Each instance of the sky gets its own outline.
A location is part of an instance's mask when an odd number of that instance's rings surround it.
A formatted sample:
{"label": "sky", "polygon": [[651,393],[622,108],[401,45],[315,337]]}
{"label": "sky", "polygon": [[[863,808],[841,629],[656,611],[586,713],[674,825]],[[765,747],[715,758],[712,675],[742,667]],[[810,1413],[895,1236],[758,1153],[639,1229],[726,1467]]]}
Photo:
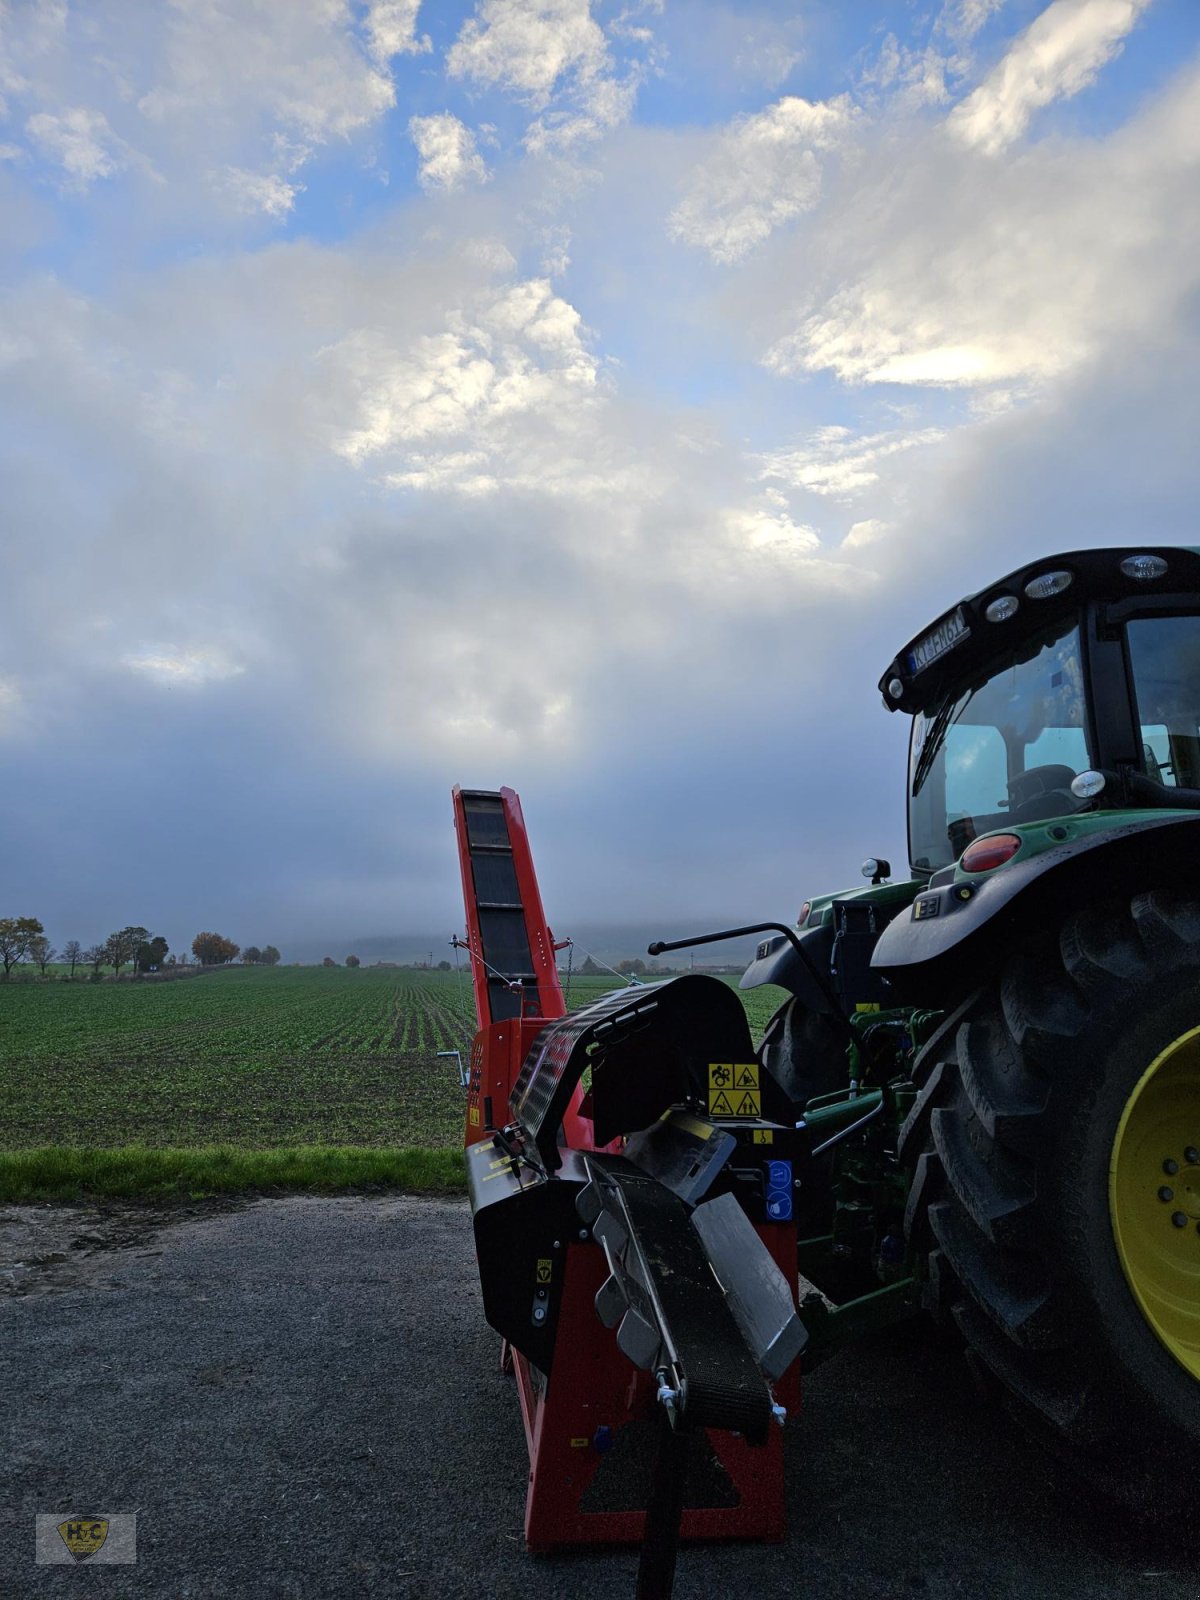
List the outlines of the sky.
{"label": "sky", "polygon": [[462,926],[450,786],[520,791],[551,925],[644,922],[669,938],[723,922],[793,917],[806,896],[854,884],[868,854],[903,863],[905,724],[883,710],[876,683],[897,648],[955,601],[1038,554],[1096,545],[1199,543],[1200,7],[1192,0],[453,0],[0,0],[0,915],[38,915],[57,943],[142,923],[183,949],[201,928],[290,952],[320,941]]}

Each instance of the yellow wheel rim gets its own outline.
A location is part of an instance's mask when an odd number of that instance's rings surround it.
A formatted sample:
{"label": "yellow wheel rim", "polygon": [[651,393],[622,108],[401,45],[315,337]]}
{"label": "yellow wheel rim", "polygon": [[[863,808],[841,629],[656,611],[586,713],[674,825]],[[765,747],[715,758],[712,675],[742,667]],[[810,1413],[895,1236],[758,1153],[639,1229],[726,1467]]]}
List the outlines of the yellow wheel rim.
{"label": "yellow wheel rim", "polygon": [[1156,1335],[1193,1378],[1200,1380],[1200,1030],[1199,1026],[1180,1036],[1151,1063],[1136,1085],[1124,1109],[1113,1144],[1109,1184],[1111,1219],[1122,1266],[1134,1297]]}

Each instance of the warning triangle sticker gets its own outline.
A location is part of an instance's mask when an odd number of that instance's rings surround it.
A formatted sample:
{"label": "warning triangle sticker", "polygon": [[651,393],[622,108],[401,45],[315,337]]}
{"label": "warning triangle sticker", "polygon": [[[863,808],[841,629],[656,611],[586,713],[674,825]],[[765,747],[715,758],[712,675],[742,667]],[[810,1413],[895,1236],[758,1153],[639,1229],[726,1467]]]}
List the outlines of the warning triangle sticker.
{"label": "warning triangle sticker", "polygon": [[759,1086],[759,1069],[757,1064],[742,1064],[735,1067],[734,1087],[740,1089],[752,1089],[757,1090]]}
{"label": "warning triangle sticker", "polygon": [[736,1104],[736,1109],[733,1114],[739,1117],[757,1117],[760,1112],[760,1095],[746,1090]]}
{"label": "warning triangle sticker", "polygon": [[709,1104],[709,1115],[724,1116],[733,1116],[737,1114],[729,1097],[726,1093],[720,1092],[710,1097]]}

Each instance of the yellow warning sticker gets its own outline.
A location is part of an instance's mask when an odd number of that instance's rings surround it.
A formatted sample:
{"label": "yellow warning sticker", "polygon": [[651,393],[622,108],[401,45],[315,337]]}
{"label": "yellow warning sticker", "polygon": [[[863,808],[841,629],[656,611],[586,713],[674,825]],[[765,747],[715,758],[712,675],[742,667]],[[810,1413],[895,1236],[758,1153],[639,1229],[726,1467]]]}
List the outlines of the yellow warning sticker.
{"label": "yellow warning sticker", "polygon": [[753,1143],[758,1144],[768,1145],[773,1143],[773,1130],[767,1129],[757,1129],[753,1131]]}
{"label": "yellow warning sticker", "polygon": [[738,1064],[734,1066],[734,1088],[759,1090],[759,1068],[757,1062],[747,1064]]}
{"label": "yellow warning sticker", "polygon": [[570,1437],[570,1447],[573,1449],[582,1449],[587,1448],[589,1441],[585,1435],[584,1437]]}
{"label": "yellow warning sticker", "polygon": [[761,1094],[757,1091],[749,1090],[733,1091],[709,1089],[708,1108],[709,1115],[714,1117],[733,1118],[759,1117],[761,1113]]}
{"label": "yellow warning sticker", "polygon": [[720,1063],[716,1064],[710,1063],[708,1069],[708,1083],[710,1091],[726,1089],[733,1085],[734,1068],[732,1064]]}
{"label": "yellow warning sticker", "polygon": [[550,1284],[552,1275],[552,1258],[541,1258],[537,1260],[536,1273],[536,1283],[541,1284]]}
{"label": "yellow warning sticker", "polygon": [[855,1004],[855,1013],[878,1013],[881,1009],[881,1005],[878,1003],[859,1002]]}
{"label": "yellow warning sticker", "polygon": [[481,1120],[480,1109],[478,1106],[474,1105],[469,1108],[469,1123],[473,1126],[479,1126]]}

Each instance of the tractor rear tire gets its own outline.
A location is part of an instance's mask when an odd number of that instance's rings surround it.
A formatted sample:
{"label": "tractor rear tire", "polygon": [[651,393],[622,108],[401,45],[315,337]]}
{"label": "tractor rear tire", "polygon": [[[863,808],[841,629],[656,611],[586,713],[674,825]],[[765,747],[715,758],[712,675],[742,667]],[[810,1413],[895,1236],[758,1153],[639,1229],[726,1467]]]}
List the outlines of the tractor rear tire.
{"label": "tractor rear tire", "polygon": [[814,1011],[794,996],[774,1014],[764,1031],[759,1057],[764,1067],[801,1110],[809,1099],[847,1088],[849,1078],[845,1027],[833,1018]]}
{"label": "tractor rear tire", "polygon": [[1068,916],[1057,931],[1034,937],[933,1036],[913,1069],[919,1096],[901,1134],[900,1157],[914,1167],[905,1228],[927,1258],[929,1309],[954,1319],[977,1370],[994,1380],[1017,1418],[1091,1483],[1144,1516],[1176,1515],[1194,1505],[1200,1419],[1200,902],[1153,890],[1128,902],[1096,904]]}

